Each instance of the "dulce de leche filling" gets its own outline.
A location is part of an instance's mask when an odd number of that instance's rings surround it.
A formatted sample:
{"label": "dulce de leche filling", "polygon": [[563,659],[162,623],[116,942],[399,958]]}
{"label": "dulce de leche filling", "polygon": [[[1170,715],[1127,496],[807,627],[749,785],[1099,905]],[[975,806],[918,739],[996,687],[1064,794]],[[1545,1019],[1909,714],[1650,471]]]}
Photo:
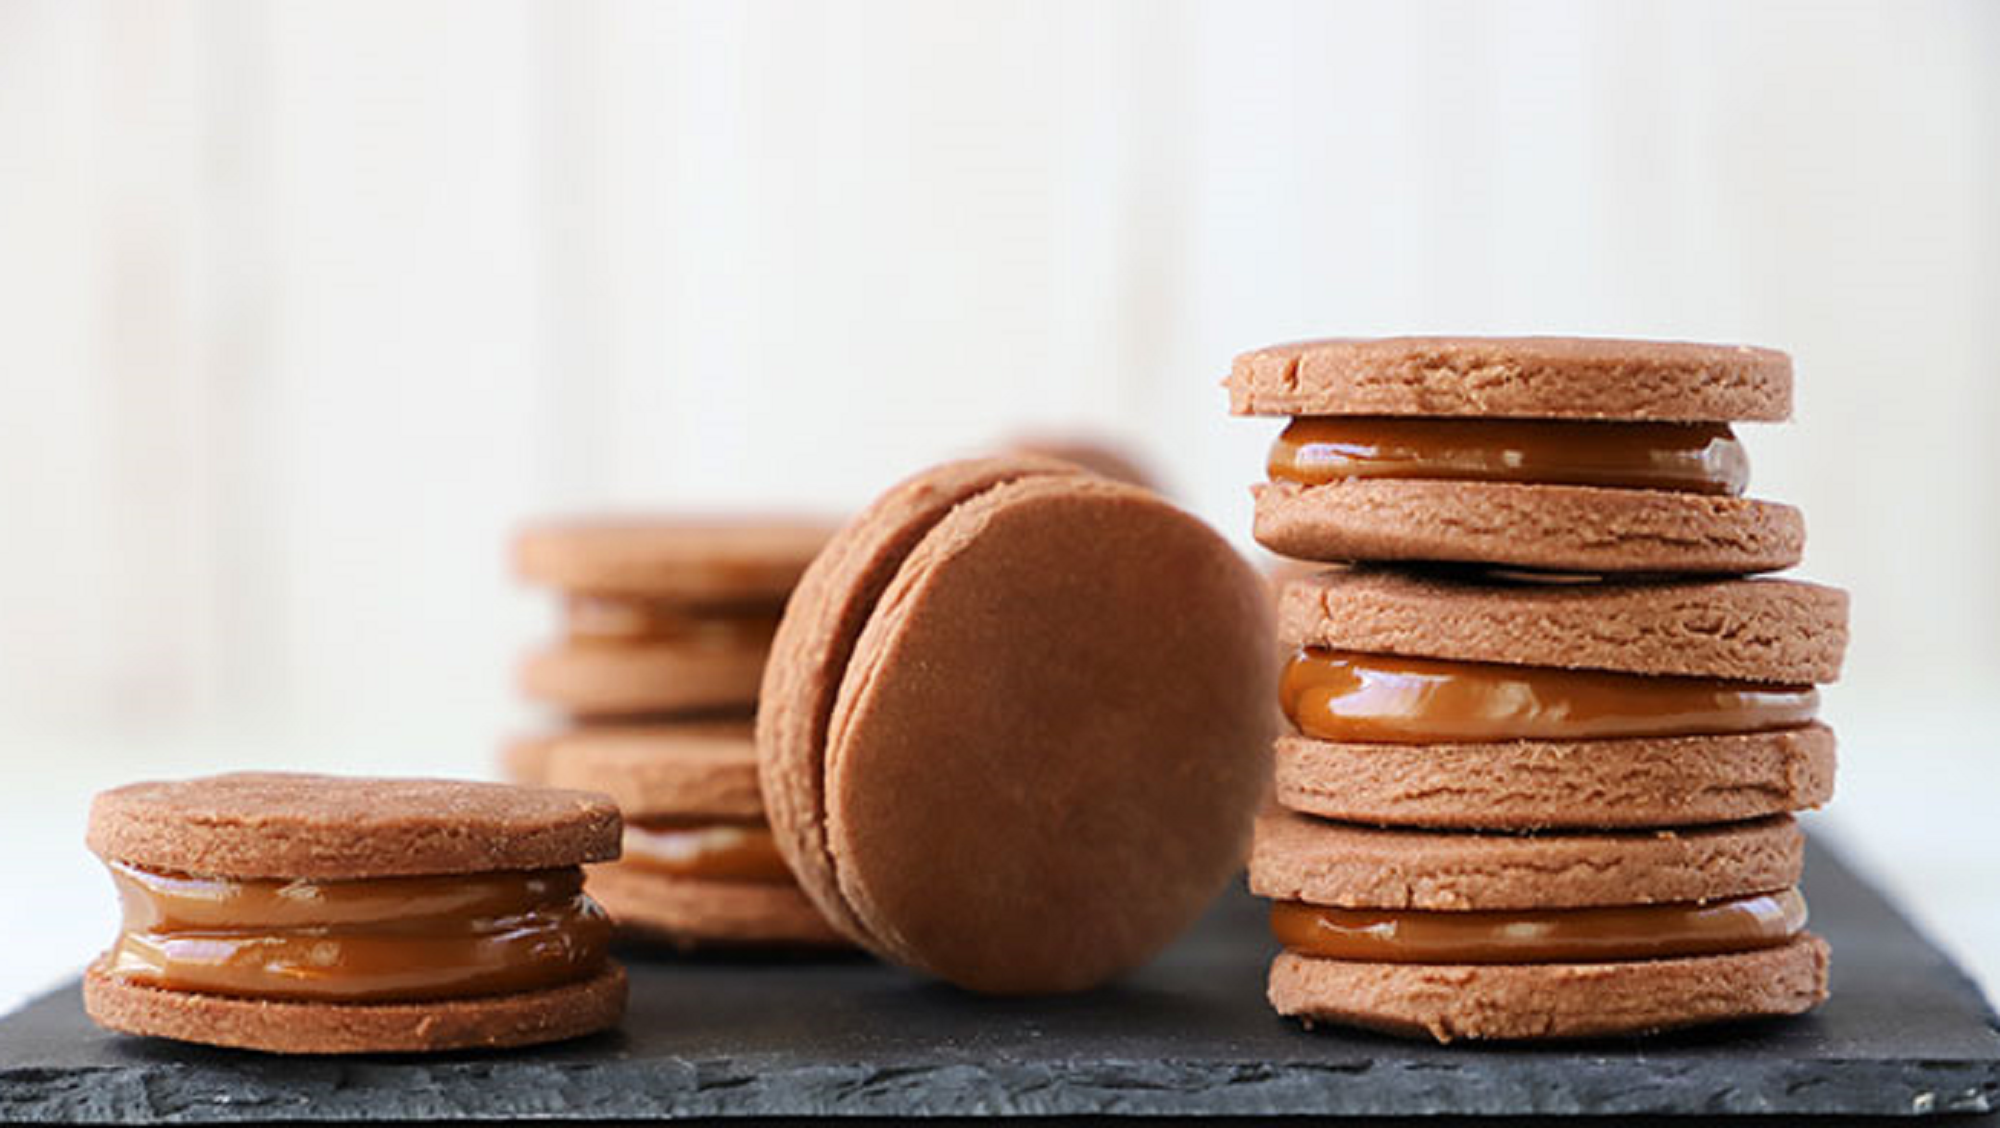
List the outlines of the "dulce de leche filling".
{"label": "dulce de leche filling", "polygon": [[1362,743],[1456,743],[1530,739],[1565,740],[1652,736],[1718,735],[1798,727],[1814,719],[1819,699],[1814,687],[1427,659],[1305,648],[1292,657],[1281,674],[1280,707],[1302,734],[1320,740]]}
{"label": "dulce de leche filling", "polygon": [[538,990],[587,978],[603,968],[612,929],[607,915],[582,892],[583,872],[577,867],[529,872],[333,881],[245,880],[155,873],[114,861],[109,866],[124,909],[123,927],[106,960],[108,973],[133,982],[175,990],[259,998],[368,1003],[419,1001]]}
{"label": "dulce de leche filling", "polygon": [[1726,424],[1374,417],[1296,417],[1274,442],[1267,459],[1270,480],[1320,485],[1351,478],[1445,479],[1649,489],[1735,496],[1745,491],[1749,470],[1746,451]]}
{"label": "dulce de leche filling", "polygon": [[778,849],[770,827],[758,824],[710,824],[696,825],[662,824],[626,825],[620,864],[672,877],[696,880],[743,882],[761,884],[790,884],[794,879]]}
{"label": "dulce de leche filling", "polygon": [[1574,962],[1645,959],[1730,953],[1782,945],[1800,933],[1808,920],[1805,902],[1796,889],[1706,903],[1515,911],[1392,911],[1336,908],[1293,902],[1274,903],[1270,917],[1273,934],[1286,949],[1309,956],[1371,962],[1443,964]]}
{"label": "dulce de leche filling", "polygon": [[571,642],[589,644],[628,644],[669,641],[699,644],[768,646],[782,615],[782,608],[695,608],[674,601],[608,594],[572,593],[565,598],[564,628]]}

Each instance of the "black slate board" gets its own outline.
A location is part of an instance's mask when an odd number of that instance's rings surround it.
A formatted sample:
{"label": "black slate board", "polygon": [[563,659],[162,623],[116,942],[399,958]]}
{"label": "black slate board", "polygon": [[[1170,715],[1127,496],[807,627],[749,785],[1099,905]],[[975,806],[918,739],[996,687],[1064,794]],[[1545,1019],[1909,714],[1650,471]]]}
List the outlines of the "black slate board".
{"label": "black slate board", "polygon": [[633,962],[633,1007],[622,1031],[551,1049],[431,1058],[281,1059],[106,1035],[87,1023],[72,984],[0,1022],[0,1119],[140,1124],[286,1120],[597,1119],[734,1116],[1166,1114],[1216,1116],[1298,1115],[1768,1113],[1865,1115],[1991,1111],[2000,1105],[2000,1031],[1975,986],[1826,849],[1813,846],[1806,885],[1816,928],[1834,945],[1834,999],[1805,1019],[1652,1039],[1539,1049],[1445,1048],[1352,1032],[1304,1031],[1273,1016],[1261,997],[1269,944],[1259,903],[1236,891],[1154,965],[1113,988],[1057,1001],[973,998],[858,959],[813,963]]}

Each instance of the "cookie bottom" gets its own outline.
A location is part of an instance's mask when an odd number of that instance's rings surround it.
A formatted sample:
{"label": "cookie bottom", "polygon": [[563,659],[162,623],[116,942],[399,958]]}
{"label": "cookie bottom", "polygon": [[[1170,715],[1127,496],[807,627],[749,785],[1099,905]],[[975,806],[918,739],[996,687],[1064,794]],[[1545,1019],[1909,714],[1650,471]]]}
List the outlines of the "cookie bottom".
{"label": "cookie bottom", "polygon": [[1804,523],[1797,509],[1775,502],[1654,490],[1464,481],[1359,479],[1314,486],[1282,481],[1256,487],[1254,539],[1274,552],[1297,559],[1328,561],[1441,561],[1600,573],[1750,573],[1780,570],[1797,564],[1803,551]]}
{"label": "cookie bottom", "polygon": [[609,913],[625,938],[683,948],[819,948],[848,947],[851,943],[826,922],[798,885],[704,880],[670,877],[631,866],[616,864],[590,867],[587,890]]}
{"label": "cookie bottom", "polygon": [[623,645],[558,645],[529,654],[518,670],[521,689],[529,697],[584,717],[626,717],[755,708],[767,649],[761,644],[715,645],[662,643]]}
{"label": "cookie bottom", "polygon": [[1529,965],[1432,965],[1353,962],[1282,953],[1272,963],[1267,997],[1280,1014],[1305,1020],[1352,1025],[1408,1037],[1430,1036],[1443,1044],[1458,1040],[1539,1040],[1639,1034],[1717,1022],[1803,1013],[1827,998],[1828,947],[1809,932],[1779,947],[1723,955],[1619,962]]}
{"label": "cookie bottom", "polygon": [[84,974],[83,991],[85,1010],[99,1025],[125,1033],[280,1054],[396,1053],[519,1047],[568,1039],[614,1027],[624,1014],[628,981],[623,967],[612,962],[593,978],[546,990],[472,998],[407,1003],[348,1004],[250,999],[172,990],[123,981],[94,965]]}

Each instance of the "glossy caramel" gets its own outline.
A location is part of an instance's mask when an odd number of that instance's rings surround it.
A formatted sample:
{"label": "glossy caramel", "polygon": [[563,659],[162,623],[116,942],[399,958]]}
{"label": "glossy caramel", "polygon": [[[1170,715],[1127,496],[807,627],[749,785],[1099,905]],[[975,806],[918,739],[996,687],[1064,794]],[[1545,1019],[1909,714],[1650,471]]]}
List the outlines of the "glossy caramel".
{"label": "glossy caramel", "polygon": [[1797,727],[1813,720],[1819,703],[1814,687],[1424,659],[1308,648],[1292,656],[1281,676],[1280,707],[1302,734],[1321,740],[1356,743],[1465,743],[1520,739],[1565,740],[1649,736],[1716,735]]}
{"label": "glossy caramel", "polygon": [[1784,944],[1803,930],[1807,920],[1806,904],[1796,888],[1701,904],[1677,904],[1546,910],[1464,912],[1343,909],[1292,902],[1275,902],[1270,916],[1273,933],[1286,950],[1322,958],[1387,963],[1459,964],[1573,962],[1649,959],[1739,952]]}
{"label": "glossy caramel", "polygon": [[794,881],[768,826],[751,824],[656,825],[626,825],[620,864],[676,878],[768,884],[788,884]]}
{"label": "glossy caramel", "polygon": [[1747,487],[1749,469],[1746,451],[1726,424],[1370,417],[1300,417],[1293,420],[1273,444],[1266,463],[1271,480],[1317,485],[1353,478],[1443,479],[1650,489],[1737,496]]}
{"label": "glossy caramel", "polygon": [[582,891],[582,871],[574,867],[536,872],[341,881],[256,881],[154,873],[117,862],[109,866],[124,909],[123,928],[105,960],[109,973],[135,982],[169,989],[258,998],[374,1003],[433,1000],[543,989],[586,978],[603,967],[611,933],[609,918]]}
{"label": "glossy caramel", "polygon": [[564,628],[572,643],[617,645],[666,641],[718,645],[768,646],[782,615],[782,608],[694,608],[682,603],[628,596],[572,593],[564,601]]}

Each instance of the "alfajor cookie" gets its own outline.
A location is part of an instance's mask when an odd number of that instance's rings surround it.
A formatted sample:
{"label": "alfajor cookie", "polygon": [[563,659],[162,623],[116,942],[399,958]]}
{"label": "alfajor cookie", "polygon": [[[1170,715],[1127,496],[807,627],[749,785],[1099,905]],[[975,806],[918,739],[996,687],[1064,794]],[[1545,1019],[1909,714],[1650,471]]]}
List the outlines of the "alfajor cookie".
{"label": "alfajor cookie", "polygon": [[1744,498],[1749,462],[1729,422],[1783,420],[1791,410],[1790,358],[1773,350],[1687,343],[1580,339],[1410,337],[1373,340],[1332,339],[1273,346],[1236,357],[1227,385],[1235,413],[1294,417],[1270,450],[1267,483],[1256,487],[1255,535],[1263,545],[1289,557],[1326,561],[1443,561],[1562,571],[1737,574],[1783,569],[1799,561],[1804,537],[1802,517],[1789,505]]}
{"label": "alfajor cookie", "polygon": [[1777,579],[1550,583],[1501,582],[1375,569],[1329,569],[1289,583],[1281,599],[1279,635],[1290,655],[1280,681],[1280,703],[1294,729],[1276,743],[1277,798],[1290,809],[1354,822],[1442,828],[1657,827],[1733,821],[1816,807],[1831,798],[1835,763],[1834,734],[1817,720],[1817,683],[1837,678],[1846,640],[1846,593],[1819,585]]}
{"label": "alfajor cookie", "polygon": [[779,846],[809,895],[836,927],[877,954],[973,991],[1016,994],[1082,990],[1145,961],[1190,923],[1235,870],[1266,773],[1274,647],[1261,578],[1214,531],[1150,493],[1052,460],[998,459],[942,465],[895,486],[839,534],[805,575],[778,632],[757,718],[761,780]]}
{"label": "alfajor cookie", "polygon": [[1827,996],[1827,948],[1805,929],[1806,907],[1797,890],[1804,839],[1788,816],[1695,830],[1522,836],[1455,834],[1353,827],[1282,811],[1260,820],[1249,873],[1253,891],[1274,901],[1271,926],[1284,949],[1272,966],[1268,996],[1280,1014],[1451,1041],[1465,1039],[1539,1039],[1638,1034],[1704,1023],[1801,1013]]}
{"label": "alfajor cookie", "polygon": [[607,954],[611,922],[583,891],[582,865],[617,857],[621,823],[609,799],[587,793],[480,783],[255,773],[133,785],[98,795],[91,811],[87,843],[109,866],[125,910],[120,934],[84,977],[84,1005],[95,1022],[121,1032],[278,1053],[406,1052],[519,1046],[574,1037],[614,1026],[625,1008],[626,976]]}
{"label": "alfajor cookie", "polygon": [[846,948],[846,940],[829,926],[800,889],[773,840],[758,787],[756,752],[749,720],[587,726],[516,742],[505,755],[509,771],[515,779],[559,787],[585,787],[611,795],[625,818],[624,847],[619,861],[590,867],[589,892],[608,910],[623,937],[681,948]]}
{"label": "alfajor cookie", "polygon": [[524,579],[560,590],[565,597],[563,639],[531,654],[520,667],[520,685],[527,695],[581,717],[626,718],[732,712],[747,715],[753,709],[766,653],[791,587],[830,534],[830,527],[806,521],[629,518],[548,522],[525,529],[513,545],[516,569]]}

